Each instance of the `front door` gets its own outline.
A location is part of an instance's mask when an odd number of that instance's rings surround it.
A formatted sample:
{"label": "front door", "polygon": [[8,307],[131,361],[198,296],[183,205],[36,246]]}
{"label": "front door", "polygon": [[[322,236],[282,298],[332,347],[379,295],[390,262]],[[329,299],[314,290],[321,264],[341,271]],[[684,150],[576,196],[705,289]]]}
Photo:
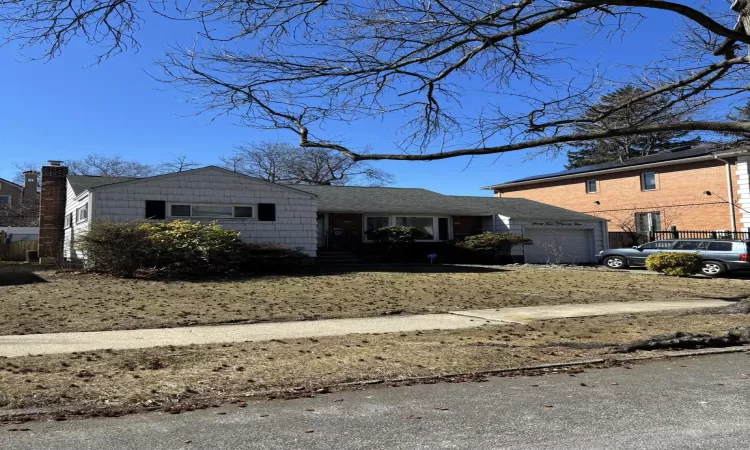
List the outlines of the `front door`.
{"label": "front door", "polygon": [[325,226],[325,214],[317,214],[317,248],[323,248],[327,246],[327,234]]}

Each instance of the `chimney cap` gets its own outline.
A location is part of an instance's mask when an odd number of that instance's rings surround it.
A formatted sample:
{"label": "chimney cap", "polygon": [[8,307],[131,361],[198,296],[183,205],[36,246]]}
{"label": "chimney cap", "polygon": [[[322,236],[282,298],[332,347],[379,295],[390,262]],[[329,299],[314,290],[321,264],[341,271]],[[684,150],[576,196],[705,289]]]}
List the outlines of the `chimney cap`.
{"label": "chimney cap", "polygon": [[36,170],[27,170],[22,173],[24,174],[33,174],[37,175],[40,173]]}
{"label": "chimney cap", "polygon": [[61,166],[63,161],[61,160],[48,160],[48,164],[51,166]]}

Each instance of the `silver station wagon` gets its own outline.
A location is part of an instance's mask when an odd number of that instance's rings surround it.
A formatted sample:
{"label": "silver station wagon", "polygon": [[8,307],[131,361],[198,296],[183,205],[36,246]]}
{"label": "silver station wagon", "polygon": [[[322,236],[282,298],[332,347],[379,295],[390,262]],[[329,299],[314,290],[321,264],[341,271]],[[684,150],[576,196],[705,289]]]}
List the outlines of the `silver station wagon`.
{"label": "silver station wagon", "polygon": [[700,254],[703,260],[702,273],[708,276],[719,276],[727,272],[750,270],[750,263],[748,253],[748,242],[744,241],[708,239],[676,239],[672,240],[660,240],[630,248],[609,249],[601,252],[597,255],[598,261],[610,269],[623,269],[629,267],[643,267],[648,256],[652,254],[664,252],[690,252]]}

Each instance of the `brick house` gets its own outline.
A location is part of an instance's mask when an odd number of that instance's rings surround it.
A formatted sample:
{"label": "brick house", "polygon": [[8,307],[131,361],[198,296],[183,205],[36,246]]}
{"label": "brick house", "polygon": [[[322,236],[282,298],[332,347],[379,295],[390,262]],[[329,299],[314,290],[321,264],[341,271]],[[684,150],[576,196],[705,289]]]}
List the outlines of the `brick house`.
{"label": "brick house", "polygon": [[609,221],[609,231],[644,232],[666,230],[673,226],[681,230],[744,231],[750,227],[750,148],[742,145],[732,147],[718,144],[704,144],[692,148],[680,149],[621,162],[606,163],[525,178],[489,186],[482,189],[493,190],[496,197],[509,198],[525,198],[600,217]]}

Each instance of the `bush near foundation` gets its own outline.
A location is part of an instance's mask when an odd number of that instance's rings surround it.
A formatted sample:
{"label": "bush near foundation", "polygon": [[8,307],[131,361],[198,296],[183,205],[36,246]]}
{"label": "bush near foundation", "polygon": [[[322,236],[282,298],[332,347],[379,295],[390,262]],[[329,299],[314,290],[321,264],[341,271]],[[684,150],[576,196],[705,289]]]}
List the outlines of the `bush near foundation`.
{"label": "bush near foundation", "polygon": [[286,262],[295,262],[306,255],[277,243],[255,244],[242,242],[237,231],[227,230],[215,223],[205,223],[176,220],[167,222],[117,222],[97,221],[92,223],[89,231],[78,240],[77,246],[85,255],[90,270],[121,277],[185,275],[205,275],[257,271],[269,264],[277,266]]}

